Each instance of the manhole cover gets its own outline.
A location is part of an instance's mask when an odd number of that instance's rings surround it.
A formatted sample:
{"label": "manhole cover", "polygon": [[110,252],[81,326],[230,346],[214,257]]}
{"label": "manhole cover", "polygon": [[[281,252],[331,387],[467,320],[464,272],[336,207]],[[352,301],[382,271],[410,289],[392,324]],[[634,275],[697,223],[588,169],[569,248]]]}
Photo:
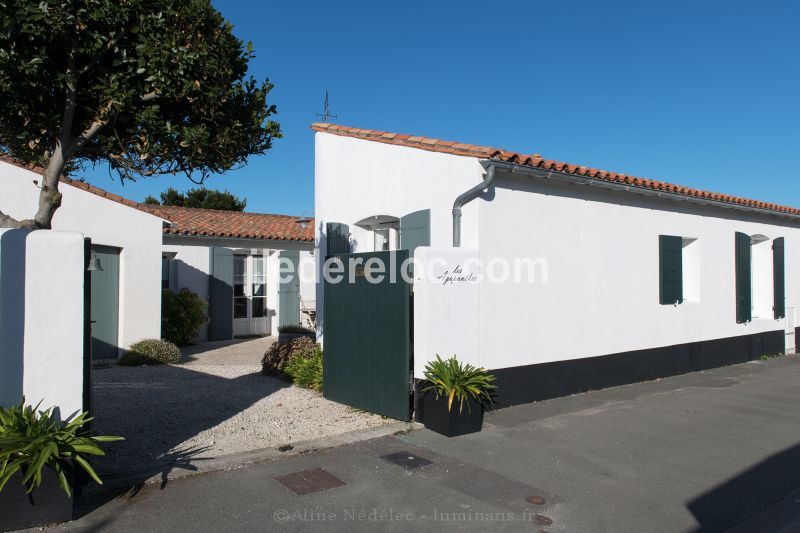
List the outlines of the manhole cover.
{"label": "manhole cover", "polygon": [[344,481],[334,476],[321,468],[315,468],[273,478],[286,487],[297,495],[304,495],[346,485]]}
{"label": "manhole cover", "polygon": [[403,451],[381,456],[381,458],[389,462],[407,469],[415,469],[432,464],[432,461],[408,452]]}

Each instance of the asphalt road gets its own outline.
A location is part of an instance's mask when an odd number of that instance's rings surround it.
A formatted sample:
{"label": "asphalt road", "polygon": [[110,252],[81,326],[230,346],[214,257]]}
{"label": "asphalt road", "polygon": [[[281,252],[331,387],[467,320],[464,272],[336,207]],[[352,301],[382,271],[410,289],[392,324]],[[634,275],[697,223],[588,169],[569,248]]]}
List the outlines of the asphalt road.
{"label": "asphalt road", "polygon": [[[364,530],[415,531],[521,531],[652,532],[699,531],[794,531],[800,529],[800,500],[795,491],[800,485],[800,356],[790,356],[501,410],[487,415],[483,432],[449,440],[426,429],[167,482],[164,486],[148,485],[112,500],[94,502],[95,509],[78,521],[56,528],[73,531],[360,531]],[[297,489],[325,489],[298,496],[275,478],[314,469]],[[381,457],[395,452],[403,460],[431,462],[414,468],[397,465]]]}

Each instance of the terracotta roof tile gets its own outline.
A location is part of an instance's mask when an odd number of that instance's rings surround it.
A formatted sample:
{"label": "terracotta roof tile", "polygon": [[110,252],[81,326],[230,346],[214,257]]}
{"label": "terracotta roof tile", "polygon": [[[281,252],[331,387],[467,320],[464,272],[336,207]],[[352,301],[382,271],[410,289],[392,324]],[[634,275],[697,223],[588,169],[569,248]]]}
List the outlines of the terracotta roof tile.
{"label": "terracotta roof tile", "polygon": [[669,192],[685,196],[714,200],[718,202],[757,208],[800,217],[800,209],[781,205],[690,188],[661,181],[615,173],[553,160],[545,160],[538,154],[524,154],[486,146],[481,146],[418,136],[413,136],[374,130],[351,128],[330,123],[312,123],[311,128],[315,131],[408,147],[429,151],[494,160],[602,180],[628,184],[647,189]]}
{"label": "terracotta roof tile", "polygon": [[[228,211],[153,205],[136,202],[81,181],[61,176],[60,181],[68,185],[79,188],[108,200],[128,206],[171,222],[172,226],[164,228],[163,233],[173,235],[195,235],[308,242],[314,242],[314,222],[312,218],[306,228],[302,230],[296,216],[234,212]],[[8,156],[0,155],[0,160],[19,167],[41,174],[44,170],[40,167],[29,165]]]}
{"label": "terracotta roof tile", "polygon": [[169,221],[172,225],[164,229],[164,234],[175,235],[187,235],[289,241],[314,242],[314,220],[311,218],[305,229],[300,226],[297,217],[286,215],[267,214],[180,207],[175,206],[141,205],[139,208]]}

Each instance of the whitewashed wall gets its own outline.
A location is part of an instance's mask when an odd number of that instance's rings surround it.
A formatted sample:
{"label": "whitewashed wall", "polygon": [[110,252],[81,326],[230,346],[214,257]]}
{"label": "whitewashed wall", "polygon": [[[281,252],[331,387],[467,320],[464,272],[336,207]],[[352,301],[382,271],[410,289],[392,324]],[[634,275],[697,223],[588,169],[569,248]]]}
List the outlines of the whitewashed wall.
{"label": "whitewashed wall", "polygon": [[[317,132],[315,136],[315,205],[316,237],[318,248],[317,261],[324,260],[326,252],[324,231],[328,222],[348,223],[352,238],[353,252],[371,251],[373,244],[368,231],[355,226],[355,222],[374,215],[388,215],[398,217],[423,209],[431,209],[431,247],[443,247],[452,245],[452,220],[450,214],[455,197],[481,181],[484,170],[477,159],[437,153]],[[463,207],[462,232],[462,244],[466,247],[476,248],[478,244],[478,208],[475,201]],[[323,284],[318,282],[316,295],[318,335],[324,337]]]}
{"label": "whitewashed wall", "polygon": [[[544,260],[533,267],[538,283],[480,283],[479,354],[475,362],[488,368],[502,368],[601,355],[779,330],[794,324],[800,283],[800,229],[785,219],[661,199],[498,172],[495,188],[464,207],[462,241],[464,248],[478,250],[484,266],[494,259]],[[316,191],[317,241],[322,247],[317,261],[324,259],[324,230],[326,222],[349,223],[357,251],[372,250],[364,231],[354,227],[353,222],[375,214],[399,216],[418,209],[431,209],[432,248],[451,246],[452,203],[456,197],[483,178],[478,159],[432,152],[316,132]],[[788,319],[773,320],[765,310],[749,324],[737,324],[735,310],[734,233],[786,238],[786,286]],[[659,305],[659,256],[658,235],[662,234],[696,239],[687,257],[687,302],[675,307]],[[770,307],[771,282],[764,282],[760,307]],[[456,313],[460,305],[437,299],[437,303]],[[323,283],[319,281],[317,300],[321,315]],[[464,338],[454,335],[453,346],[460,346]],[[697,276],[688,273],[697,264]]]}
{"label": "whitewashed wall", "polygon": [[35,405],[41,401],[41,410],[55,406],[63,420],[82,410],[83,394],[84,271],[84,236],[76,232],[11,230],[0,230],[0,405],[7,406],[19,403],[24,394],[27,403]]}
{"label": "whitewashed wall", "polygon": [[[62,194],[62,206],[55,212],[52,229],[79,232],[92,239],[93,244],[121,247],[120,270],[119,345],[124,348],[143,338],[159,338],[161,326],[160,316],[161,296],[161,246],[163,221],[157,217],[66,184],[62,183],[59,188]],[[32,218],[37,208],[39,190],[33,183],[34,179],[42,180],[38,174],[0,160],[0,210],[15,218]]]}
{"label": "whitewashed wall", "polygon": [[[800,231],[775,218],[744,215],[737,211],[647,198],[633,194],[551,182],[499,173],[493,202],[477,201],[480,208],[480,256],[485,265],[494,258],[540,258],[546,260],[548,283],[513,284],[481,284],[481,353],[491,357],[491,367],[500,368],[609,354],[783,329],[787,321],[771,319],[771,251],[769,247],[769,312],[747,324],[736,324],[734,244],[735,232],[786,238],[786,281],[787,307],[797,307],[800,284]],[[662,234],[694,238],[699,266],[699,301],[689,301],[677,306],[659,305],[659,252],[658,235]]]}

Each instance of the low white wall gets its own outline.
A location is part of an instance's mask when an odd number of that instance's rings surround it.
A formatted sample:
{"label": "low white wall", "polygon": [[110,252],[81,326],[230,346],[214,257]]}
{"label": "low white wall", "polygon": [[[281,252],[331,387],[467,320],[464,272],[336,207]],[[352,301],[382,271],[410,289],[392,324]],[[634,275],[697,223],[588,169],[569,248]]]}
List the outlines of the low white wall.
{"label": "low white wall", "polygon": [[[62,183],[59,188],[62,194],[62,206],[55,212],[52,229],[79,232],[92,239],[93,244],[110,246],[120,248],[119,347],[126,348],[142,338],[159,338],[161,327],[160,313],[161,303],[161,269],[162,219],[78,188]],[[0,186],[3,192],[0,196],[0,210],[17,219],[31,218],[35,213],[38,203],[39,190],[33,183],[34,179],[42,180],[38,174],[5,162],[0,161]]]}
{"label": "low white wall", "polygon": [[81,411],[83,400],[84,264],[84,236],[76,232],[11,230],[0,230],[0,405],[7,406],[19,403],[24,394],[27,403],[35,405],[41,401],[41,409],[56,406],[63,420]]}

